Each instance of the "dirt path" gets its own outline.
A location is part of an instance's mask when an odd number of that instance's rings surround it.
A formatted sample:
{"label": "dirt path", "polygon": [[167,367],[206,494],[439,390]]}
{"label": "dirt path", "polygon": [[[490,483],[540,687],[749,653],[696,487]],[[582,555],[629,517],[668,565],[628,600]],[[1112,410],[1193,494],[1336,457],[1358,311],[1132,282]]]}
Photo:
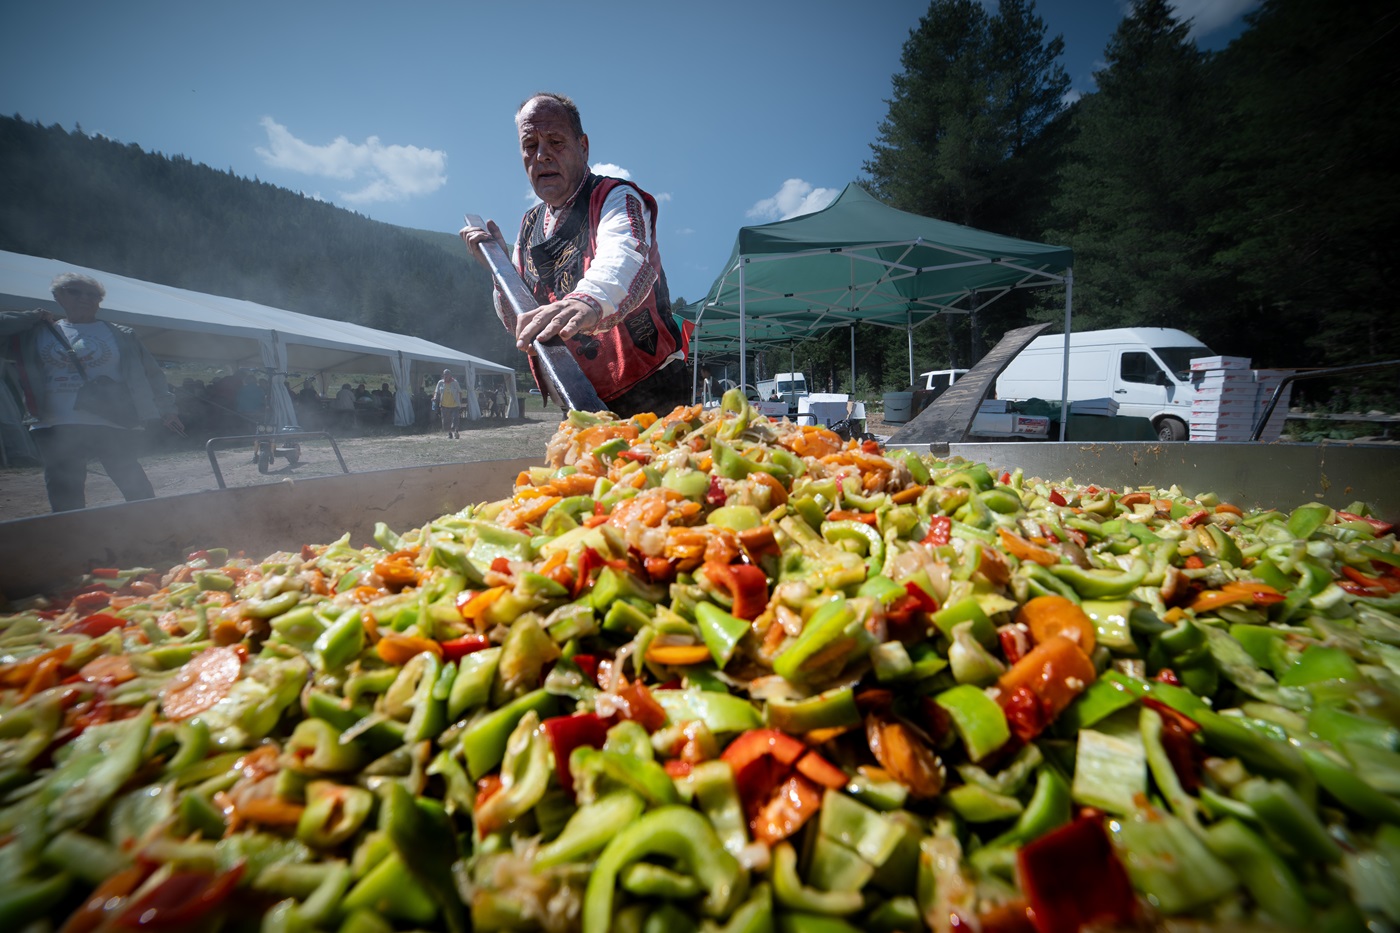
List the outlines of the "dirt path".
{"label": "dirt path", "polygon": [[[542,462],[546,445],[558,426],[557,409],[552,418],[532,409],[524,421],[464,423],[460,439],[450,441],[443,433],[391,433],[335,439],[348,469],[355,473],[445,463],[534,457]],[[222,448],[215,453],[226,485],[233,488],[341,473],[331,443],[316,438],[302,443],[299,462],[293,467],[285,458],[276,458],[268,474],[258,473],[250,447]],[[166,449],[141,458],[158,496],[164,496],[218,489],[218,484],[203,444],[190,440],[175,449]],[[45,514],[50,511],[40,467],[0,468],[0,520]],[[96,461],[90,463],[86,492],[89,507],[122,502],[120,493]]]}

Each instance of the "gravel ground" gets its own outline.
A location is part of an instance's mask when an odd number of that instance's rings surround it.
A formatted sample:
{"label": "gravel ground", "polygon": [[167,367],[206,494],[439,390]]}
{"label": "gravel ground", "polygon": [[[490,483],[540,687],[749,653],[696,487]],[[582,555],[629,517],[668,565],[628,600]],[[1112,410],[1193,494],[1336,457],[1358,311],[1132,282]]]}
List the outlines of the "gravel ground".
{"label": "gravel ground", "polygon": [[[392,429],[360,436],[334,438],[349,471],[360,472],[447,463],[534,457],[542,462],[546,446],[559,424],[556,409],[550,416],[533,407],[523,421],[496,421],[464,422],[460,439],[449,439],[440,431],[429,433],[401,433]],[[284,457],[275,458],[268,474],[258,472],[249,446],[221,447],[215,453],[225,484],[230,487],[248,486],[341,473],[332,444],[322,438],[302,441],[298,463],[294,466]],[[141,458],[158,496],[214,490],[219,487],[204,445],[194,440],[172,440],[172,444]],[[13,519],[48,513],[49,509],[41,467],[0,467],[0,519]],[[120,493],[95,460],[90,464],[86,490],[89,507],[122,502]]]}

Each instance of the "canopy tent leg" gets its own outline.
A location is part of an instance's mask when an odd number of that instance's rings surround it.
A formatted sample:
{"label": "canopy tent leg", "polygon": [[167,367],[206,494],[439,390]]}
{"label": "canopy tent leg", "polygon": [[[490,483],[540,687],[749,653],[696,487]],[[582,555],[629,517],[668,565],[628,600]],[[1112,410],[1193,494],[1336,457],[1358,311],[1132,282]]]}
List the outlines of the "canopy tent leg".
{"label": "canopy tent leg", "polygon": [[912,321],[912,311],[906,309],[906,329],[908,352],[909,378],[909,384],[913,387],[915,378],[914,355],[914,347],[912,335],[913,322]]}
{"label": "canopy tent leg", "polygon": [[856,325],[852,323],[850,333],[851,375],[851,396],[854,397],[856,390],[856,352],[855,343]]}
{"label": "canopy tent leg", "polygon": [[739,266],[739,372],[740,376],[739,385],[742,393],[747,382],[747,340],[746,329],[745,274],[746,260],[741,258]]}
{"label": "canopy tent leg", "polygon": [[1067,426],[1069,406],[1068,391],[1070,356],[1070,346],[1072,311],[1072,284],[1073,280],[1072,267],[1065,272],[1065,309],[1064,340],[1059,441],[1064,442],[1067,436]]}
{"label": "canopy tent leg", "polygon": [[697,399],[699,378],[698,349],[699,339],[698,329],[692,333],[692,392],[691,405],[695,404]]}

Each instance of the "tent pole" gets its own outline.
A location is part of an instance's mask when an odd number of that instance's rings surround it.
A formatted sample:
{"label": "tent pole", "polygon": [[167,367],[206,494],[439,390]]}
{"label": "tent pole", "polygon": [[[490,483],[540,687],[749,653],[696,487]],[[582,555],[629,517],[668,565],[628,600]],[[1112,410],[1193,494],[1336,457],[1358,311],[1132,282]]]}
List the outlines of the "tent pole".
{"label": "tent pole", "polygon": [[908,346],[909,372],[909,382],[911,386],[914,385],[915,374],[913,342],[912,335],[912,311],[906,308],[906,330]]}
{"label": "tent pole", "polygon": [[691,405],[695,404],[697,397],[699,376],[698,353],[698,330],[692,332],[692,341],[693,345],[692,360],[692,392]]}
{"label": "tent pole", "polygon": [[851,395],[853,399],[856,392],[856,356],[855,341],[856,325],[852,322],[850,334],[851,358]]}
{"label": "tent pole", "polygon": [[741,393],[746,393],[744,387],[747,383],[747,349],[745,311],[745,272],[747,261],[741,257],[739,267],[739,373],[740,377],[739,384]]}
{"label": "tent pole", "polygon": [[1059,442],[1065,442],[1067,434],[1067,424],[1069,407],[1068,390],[1070,355],[1070,346],[1072,311],[1072,268],[1066,270],[1065,279],[1066,296],[1065,304],[1064,340],[1061,402],[1060,429]]}

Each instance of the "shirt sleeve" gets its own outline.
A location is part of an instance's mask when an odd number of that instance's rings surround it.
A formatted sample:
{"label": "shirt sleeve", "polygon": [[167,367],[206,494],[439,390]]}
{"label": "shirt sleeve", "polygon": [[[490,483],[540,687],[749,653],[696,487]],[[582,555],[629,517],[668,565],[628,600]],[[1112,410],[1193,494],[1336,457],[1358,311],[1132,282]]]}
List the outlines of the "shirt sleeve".
{"label": "shirt sleeve", "polygon": [[601,333],[611,329],[636,308],[654,286],[657,277],[655,268],[646,261],[653,233],[648,212],[637,191],[626,185],[617,185],[604,201],[596,233],[596,251],[588,270],[572,292],[563,297],[582,300],[598,310],[601,317],[590,333]]}

